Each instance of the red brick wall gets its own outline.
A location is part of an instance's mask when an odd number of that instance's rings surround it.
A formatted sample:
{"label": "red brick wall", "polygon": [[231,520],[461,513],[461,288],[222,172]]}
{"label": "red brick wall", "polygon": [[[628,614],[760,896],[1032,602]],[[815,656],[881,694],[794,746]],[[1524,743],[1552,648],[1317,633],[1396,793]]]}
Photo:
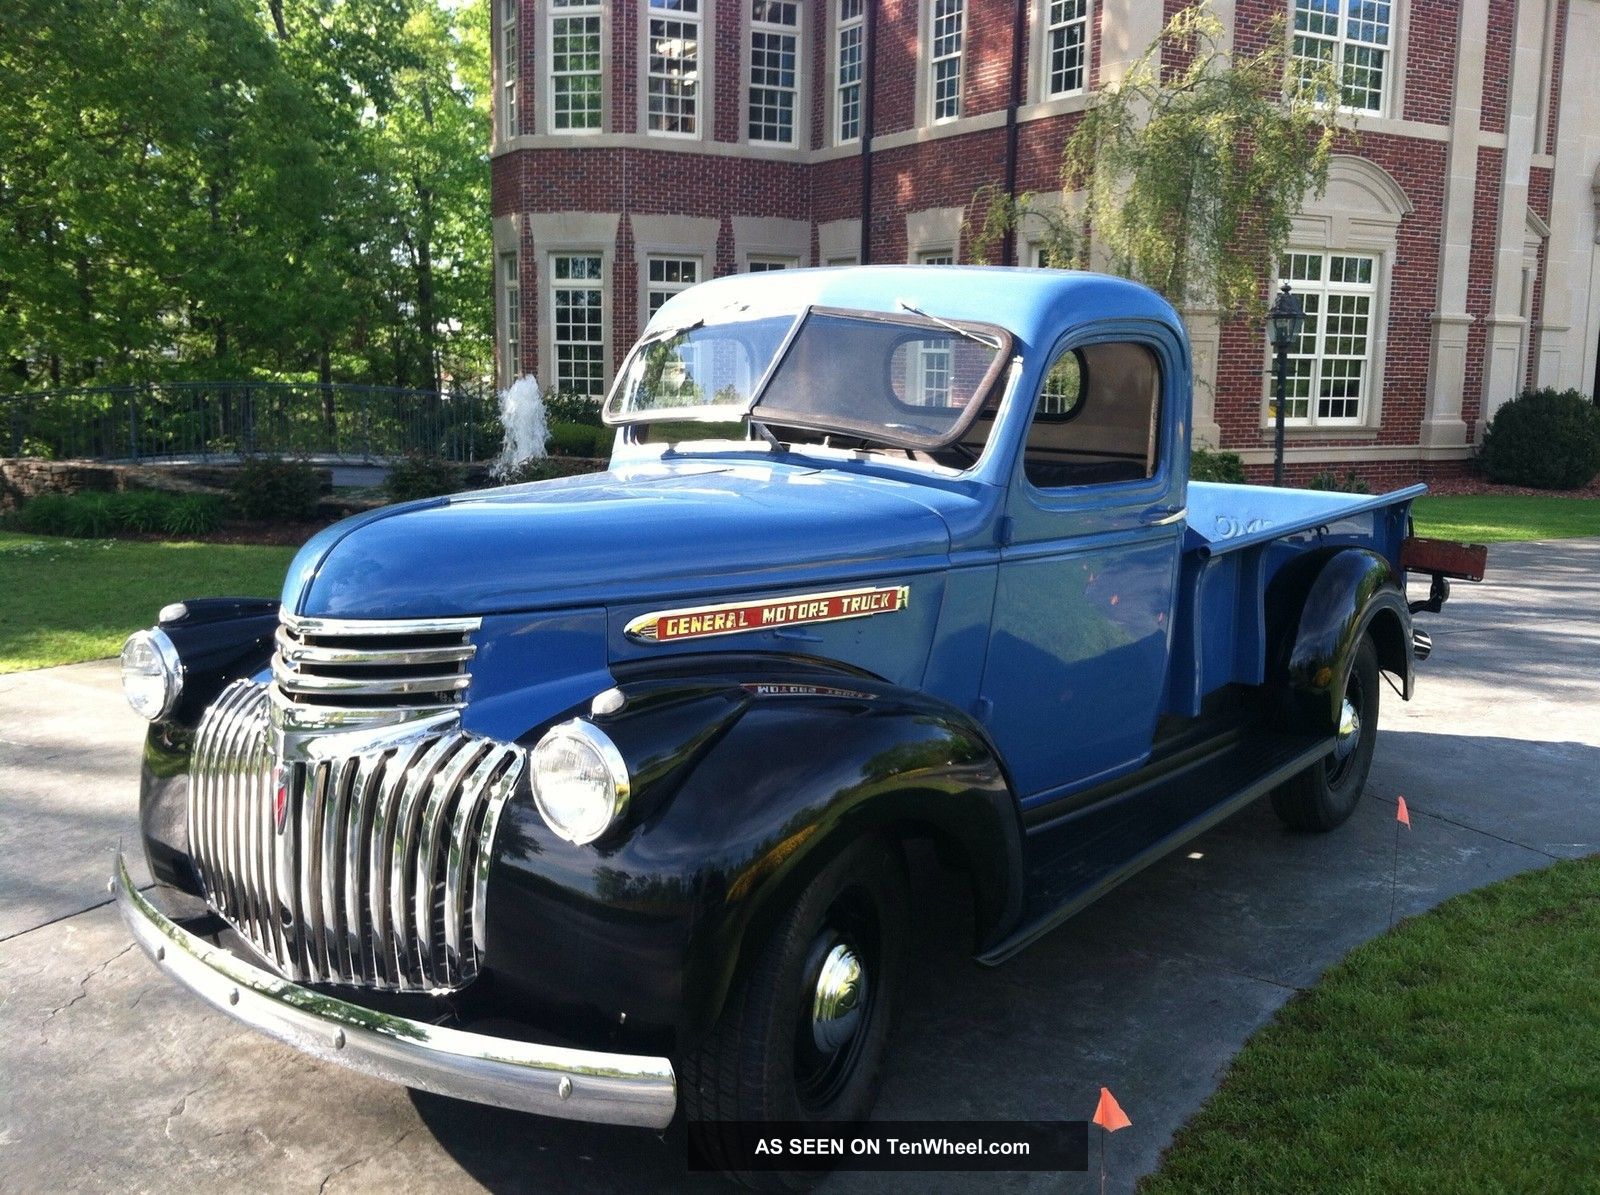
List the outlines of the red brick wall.
{"label": "red brick wall", "polygon": [[[1547,238],[1540,243],[1536,270],[1529,307],[1528,359],[1525,363],[1523,386],[1530,388],[1534,385],[1536,366],[1541,349],[1542,335],[1540,328],[1542,320],[1547,261],[1549,244]],[[1530,169],[1529,206],[1547,223],[1550,216],[1552,172],[1549,168],[1535,166]]]}
{"label": "red brick wall", "polygon": [[916,125],[915,102],[917,75],[919,69],[918,44],[920,0],[879,0],[873,63],[876,69],[874,129],[878,136],[910,129]]}
{"label": "red brick wall", "polygon": [[1483,407],[1484,358],[1487,330],[1484,322],[1492,311],[1494,275],[1494,247],[1498,233],[1504,153],[1500,148],[1479,147],[1472,229],[1472,246],[1469,262],[1466,312],[1475,318],[1468,332],[1467,363],[1464,378],[1462,412],[1470,442]]}
{"label": "red brick wall", "polygon": [[1449,124],[1454,96],[1459,17],[1459,5],[1453,0],[1411,0],[1407,33],[1407,84],[1402,111],[1407,119],[1442,124]]}
{"label": "red brick wall", "polygon": [[1557,10],[1557,18],[1553,42],[1548,117],[1544,153],[1551,154],[1555,153],[1564,68],[1564,59],[1569,8],[1569,0],[1560,0]]}
{"label": "red brick wall", "polygon": [[1484,70],[1481,129],[1493,132],[1505,132],[1510,82],[1510,64],[1517,17],[1517,0],[1490,0]]}

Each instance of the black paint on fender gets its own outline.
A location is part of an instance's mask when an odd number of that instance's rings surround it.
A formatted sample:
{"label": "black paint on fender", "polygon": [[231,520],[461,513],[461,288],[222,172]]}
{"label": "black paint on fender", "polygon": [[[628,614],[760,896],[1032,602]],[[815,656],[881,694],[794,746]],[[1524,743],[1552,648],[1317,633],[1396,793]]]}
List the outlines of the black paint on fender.
{"label": "black paint on fender", "polygon": [[1280,679],[1288,688],[1295,711],[1311,727],[1321,729],[1337,724],[1345,680],[1362,636],[1371,633],[1381,668],[1399,677],[1403,697],[1409,700],[1413,685],[1413,660],[1411,650],[1411,617],[1402,585],[1390,561],[1369,549],[1347,548],[1330,553],[1308,556],[1287,583],[1309,579],[1303,597],[1288,608],[1298,609],[1298,619],[1291,636],[1284,637],[1285,652]]}
{"label": "black paint on fender", "polygon": [[502,813],[490,883],[488,952],[496,986],[524,1015],[546,1014],[565,1024],[623,1032],[630,1044],[669,1049],[704,1032],[714,1022],[737,975],[770,926],[836,851],[867,834],[925,836],[972,874],[980,948],[1005,935],[1020,912],[1023,874],[1017,807],[992,747],[971,719],[932,698],[820,662],[721,656],[674,665],[679,675],[622,677],[626,708],[596,721],[627,759],[635,788],[624,823],[590,846],[574,847],[551,834],[524,791]]}
{"label": "black paint on fender", "polygon": [[183,666],[183,689],[176,707],[168,717],[151,724],[146,734],[140,791],[140,822],[147,859],[154,879],[198,895],[202,890],[188,854],[187,813],[189,763],[194,733],[206,709],[229,682],[257,673],[268,664],[280,605],[276,599],[210,598],[185,600],[181,616],[165,619],[158,624],[174,645]]}

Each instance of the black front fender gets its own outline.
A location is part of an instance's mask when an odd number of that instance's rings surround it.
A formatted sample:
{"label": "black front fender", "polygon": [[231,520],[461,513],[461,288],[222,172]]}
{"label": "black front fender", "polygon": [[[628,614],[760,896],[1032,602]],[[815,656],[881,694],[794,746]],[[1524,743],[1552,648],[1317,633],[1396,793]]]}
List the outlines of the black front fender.
{"label": "black front fender", "polygon": [[1015,802],[991,744],[970,719],[940,702],[863,676],[789,663],[729,677],[624,681],[625,708],[595,720],[618,745],[636,782],[629,814],[617,831],[586,847],[568,845],[550,833],[529,799],[518,799],[503,813],[490,886],[488,955],[500,986],[524,998],[529,1008],[624,1031],[657,1045],[694,1039],[716,1021],[731,986],[806,883],[843,845],[869,834],[927,837],[971,874],[980,947],[1005,935],[1019,912],[1022,892],[1021,833]]}
{"label": "black front fender", "polygon": [[150,725],[146,737],[140,787],[140,822],[147,859],[154,878],[193,893],[200,893],[199,880],[188,857],[187,809],[189,764],[195,730],[208,707],[230,681],[255,674],[268,664],[280,606],[276,600],[233,598],[193,599],[165,609],[158,627],[171,639],[183,666],[183,688],[178,703],[168,717]]}

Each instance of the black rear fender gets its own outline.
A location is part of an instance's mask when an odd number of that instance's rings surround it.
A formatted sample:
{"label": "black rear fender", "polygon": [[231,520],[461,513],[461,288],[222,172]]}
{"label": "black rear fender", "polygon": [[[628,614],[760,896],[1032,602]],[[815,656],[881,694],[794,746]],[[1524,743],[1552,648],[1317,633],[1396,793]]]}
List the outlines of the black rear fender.
{"label": "black rear fender", "polygon": [[1401,582],[1390,563],[1378,553],[1366,549],[1346,548],[1322,557],[1306,588],[1280,660],[1278,680],[1287,688],[1294,709],[1306,725],[1319,728],[1337,726],[1345,680],[1362,637],[1371,635],[1381,668],[1397,677],[1403,697],[1409,701],[1413,686],[1410,614]]}

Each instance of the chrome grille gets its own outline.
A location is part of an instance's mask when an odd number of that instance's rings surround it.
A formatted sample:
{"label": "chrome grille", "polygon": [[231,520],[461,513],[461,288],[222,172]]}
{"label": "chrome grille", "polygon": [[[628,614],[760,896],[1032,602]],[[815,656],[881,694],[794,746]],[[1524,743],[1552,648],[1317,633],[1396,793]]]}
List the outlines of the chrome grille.
{"label": "chrome grille", "polygon": [[340,620],[302,617],[284,613],[277,631],[272,666],[274,679],[283,695],[294,704],[347,710],[434,709],[461,705],[471,679],[468,665],[477,650],[468,637],[480,627],[481,619],[371,620]]}
{"label": "chrome grille", "polygon": [[430,718],[395,729],[309,736],[287,760],[273,718],[269,686],[240,680],[229,686],[200,722],[193,751],[189,809],[190,847],[211,906],[286,977],[301,982],[334,982],[396,990],[445,990],[466,984],[481,967],[485,939],[486,891],[492,844],[501,809],[520,779],[524,763],[520,749],[462,732],[454,715]]}

